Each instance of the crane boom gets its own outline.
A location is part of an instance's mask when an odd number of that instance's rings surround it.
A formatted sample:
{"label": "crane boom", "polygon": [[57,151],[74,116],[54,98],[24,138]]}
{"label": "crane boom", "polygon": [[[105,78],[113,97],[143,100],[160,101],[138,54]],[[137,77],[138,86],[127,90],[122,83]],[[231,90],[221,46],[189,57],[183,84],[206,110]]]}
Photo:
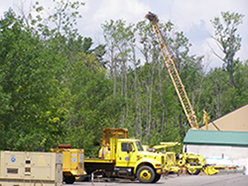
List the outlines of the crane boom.
{"label": "crane boom", "polygon": [[158,19],[156,15],[150,12],[145,17],[152,23],[161,51],[167,68],[171,79],[175,88],[180,101],[182,105],[184,111],[191,127],[194,128],[199,129],[198,121],[192,106],[187,95],[185,88],[182,82],[177,69],[173,60],[173,56],[171,54],[158,27],[157,22],[158,24]]}

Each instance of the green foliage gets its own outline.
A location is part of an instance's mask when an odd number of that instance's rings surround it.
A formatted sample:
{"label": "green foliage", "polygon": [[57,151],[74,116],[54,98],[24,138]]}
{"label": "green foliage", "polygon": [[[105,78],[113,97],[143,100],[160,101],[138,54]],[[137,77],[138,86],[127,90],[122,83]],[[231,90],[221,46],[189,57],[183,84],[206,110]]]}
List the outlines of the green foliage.
{"label": "green foliage", "polygon": [[[2,50],[1,51],[1,74],[2,80],[1,82],[2,92],[8,95],[9,99],[8,105],[11,109],[4,113],[1,118],[3,122],[6,134],[6,138],[3,138],[5,146],[14,150],[31,150],[38,149],[40,142],[49,135],[48,143],[56,141],[63,135],[57,136],[63,133],[63,129],[60,125],[64,114],[57,113],[58,107],[55,108],[52,101],[60,92],[60,81],[62,78],[63,68],[60,68],[65,60],[60,56],[53,53],[49,45],[44,45],[47,43],[41,43],[38,35],[34,35],[30,29],[23,27],[21,19],[16,18],[11,11],[6,14],[6,19],[0,22],[2,26],[0,42]],[[11,26],[2,24],[4,22],[9,19],[13,20]],[[44,113],[51,112],[49,117]]]}
{"label": "green foliage", "polygon": [[71,108],[70,115],[67,119],[66,123],[67,131],[66,143],[71,143],[75,147],[85,148],[85,153],[89,156],[96,153],[96,149],[91,147],[97,144],[100,144],[100,137],[103,129],[111,126],[104,120],[110,120],[106,118],[112,118],[111,115],[107,115],[102,111],[105,109],[106,113],[114,105],[106,105],[103,109],[103,106],[108,98],[111,94],[110,90],[111,86],[109,79],[106,78],[104,71],[97,68],[97,63],[96,59],[93,54],[84,55],[80,61],[74,63],[68,75],[69,80],[67,85],[68,85],[71,93],[70,97],[70,101],[72,102]]}
{"label": "green foliage", "polygon": [[[145,21],[141,21],[136,24],[128,24],[122,20],[111,20],[102,25],[105,42],[93,48],[93,39],[81,36],[76,29],[76,20],[79,16],[79,8],[82,4],[78,2],[73,3],[69,1],[56,1],[56,7],[51,15],[47,19],[41,16],[44,10],[39,3],[34,4],[35,15],[19,17],[10,9],[0,21],[0,98],[0,149],[37,151],[41,147],[45,147],[46,151],[60,143],[69,143],[76,148],[84,148],[86,156],[96,157],[101,142],[102,130],[106,128],[128,128],[131,137],[139,138],[142,142],[151,146],[163,141],[177,141],[181,142],[189,126],[186,118],[166,68],[154,33],[150,24]],[[191,44],[183,32],[176,31],[172,22],[159,25],[167,43],[172,51],[179,72],[193,106],[197,113],[198,118],[202,117],[201,109],[205,108],[213,120],[243,105],[248,103],[248,61],[243,62],[235,58],[233,62],[232,75],[236,86],[231,86],[229,68],[215,68],[204,74],[202,63],[203,56],[189,55]],[[228,35],[223,25],[217,17],[213,23],[217,30],[216,34],[225,34],[222,39],[224,45],[228,50],[235,45],[237,50],[241,47],[240,43],[241,37],[236,35],[236,28]],[[225,22],[236,27],[241,21],[242,15],[236,14],[222,13]]]}

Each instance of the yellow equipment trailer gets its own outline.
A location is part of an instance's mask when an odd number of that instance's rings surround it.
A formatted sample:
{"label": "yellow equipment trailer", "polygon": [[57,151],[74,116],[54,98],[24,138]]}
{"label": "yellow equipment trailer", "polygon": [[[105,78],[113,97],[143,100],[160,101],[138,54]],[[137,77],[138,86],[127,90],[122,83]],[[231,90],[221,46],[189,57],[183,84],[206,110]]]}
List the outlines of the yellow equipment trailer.
{"label": "yellow equipment trailer", "polygon": [[86,174],[84,170],[84,150],[82,149],[74,149],[71,145],[67,144],[59,144],[56,149],[50,149],[51,152],[62,153],[63,155],[63,181],[67,184],[72,184],[75,182],[75,178],[78,177],[82,176]]}

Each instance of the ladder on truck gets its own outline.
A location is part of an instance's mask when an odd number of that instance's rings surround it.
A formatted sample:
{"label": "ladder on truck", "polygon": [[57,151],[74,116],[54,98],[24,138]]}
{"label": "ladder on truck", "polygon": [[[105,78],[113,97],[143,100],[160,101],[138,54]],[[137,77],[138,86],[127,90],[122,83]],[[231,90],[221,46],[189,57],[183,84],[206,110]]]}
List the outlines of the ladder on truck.
{"label": "ladder on truck", "polygon": [[175,88],[180,101],[182,105],[184,111],[191,127],[192,128],[200,129],[199,128],[198,121],[192,106],[187,95],[185,88],[182,82],[177,69],[173,60],[173,56],[169,50],[168,46],[166,44],[157,24],[158,23],[158,19],[156,15],[150,12],[146,15],[146,17],[152,24],[162,53],[163,57],[171,79]]}

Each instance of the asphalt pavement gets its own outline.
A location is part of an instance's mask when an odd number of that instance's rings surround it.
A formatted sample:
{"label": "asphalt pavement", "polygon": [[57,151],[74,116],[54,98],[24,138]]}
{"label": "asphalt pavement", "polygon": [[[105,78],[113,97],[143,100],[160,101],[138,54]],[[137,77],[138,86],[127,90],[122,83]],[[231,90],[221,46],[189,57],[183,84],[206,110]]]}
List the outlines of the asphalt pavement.
{"label": "asphalt pavement", "polygon": [[227,186],[225,185],[232,186],[248,186],[248,175],[244,175],[243,172],[232,172],[224,171],[226,172],[221,172],[215,175],[207,176],[209,175],[201,174],[196,176],[184,174],[182,174],[178,176],[175,174],[170,174],[161,178],[157,183],[153,184],[144,184],[137,181],[138,180],[134,181],[129,180],[121,179],[110,180],[102,178],[95,178],[93,182],[76,182],[72,185],[68,184],[64,184],[64,185],[71,186],[84,186],[88,185],[99,186],[116,186],[120,185],[137,186],[143,186],[141,185],[150,186],[156,186],[154,185],[161,186]]}

